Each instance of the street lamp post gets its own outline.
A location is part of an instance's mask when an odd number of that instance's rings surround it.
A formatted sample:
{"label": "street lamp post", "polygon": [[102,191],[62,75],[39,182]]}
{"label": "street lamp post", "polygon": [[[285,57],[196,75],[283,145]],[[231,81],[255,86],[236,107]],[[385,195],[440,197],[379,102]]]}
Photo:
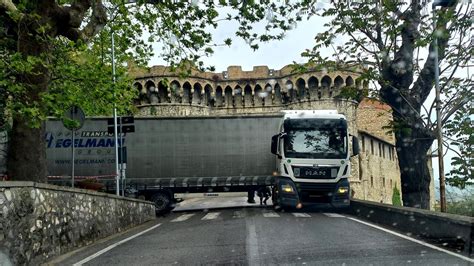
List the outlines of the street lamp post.
{"label": "street lamp post", "polygon": [[[114,112],[113,110],[114,127],[115,154],[116,186],[116,193],[117,197],[119,195],[120,187],[120,180],[121,174],[119,174],[118,153],[118,143],[117,116],[117,112],[116,103],[114,103]],[[115,69],[115,54],[114,47],[115,49],[114,37],[114,33],[113,30],[111,35],[112,47],[112,72],[114,87],[114,97],[115,95],[115,84],[116,80]]]}
{"label": "street lamp post", "polygon": [[436,114],[437,118],[437,133],[436,131],[438,146],[438,163],[439,169],[440,191],[440,202],[441,212],[446,212],[446,197],[445,190],[446,190],[444,169],[443,150],[443,137],[442,133],[441,112],[440,92],[439,83],[439,70],[438,47],[438,42],[436,22],[436,6],[447,7],[452,6],[456,2],[453,0],[435,0],[432,5],[433,19],[434,48],[434,55],[433,53],[434,61],[435,87]]}

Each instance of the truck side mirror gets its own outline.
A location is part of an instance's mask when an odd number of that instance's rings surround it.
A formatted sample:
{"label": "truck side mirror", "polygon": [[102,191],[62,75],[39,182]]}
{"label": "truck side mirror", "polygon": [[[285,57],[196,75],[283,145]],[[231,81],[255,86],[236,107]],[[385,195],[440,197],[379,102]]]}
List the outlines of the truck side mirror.
{"label": "truck side mirror", "polygon": [[352,136],[352,156],[358,155],[360,153],[359,142],[357,137],[356,136]]}
{"label": "truck side mirror", "polygon": [[273,137],[272,135],[271,146],[271,153],[276,155],[280,155],[278,153],[278,149],[279,135],[274,135]]}

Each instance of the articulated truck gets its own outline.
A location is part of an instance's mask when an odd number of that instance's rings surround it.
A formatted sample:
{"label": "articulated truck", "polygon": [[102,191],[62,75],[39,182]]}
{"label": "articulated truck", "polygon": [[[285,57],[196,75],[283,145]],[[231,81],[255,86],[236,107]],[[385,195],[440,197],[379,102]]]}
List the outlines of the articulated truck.
{"label": "articulated truck", "polygon": [[[276,208],[299,208],[310,205],[326,205],[334,207],[345,207],[349,205],[349,186],[350,162],[348,125],[345,117],[335,111],[293,111],[267,115],[168,118],[142,117],[134,119],[135,133],[125,133],[118,138],[118,145],[124,153],[124,192],[128,196],[154,201],[157,212],[169,211],[175,205],[175,193],[244,192],[254,191],[264,186],[272,186],[273,193],[272,198]],[[74,173],[76,181],[86,178],[94,178],[103,183],[105,192],[116,193],[115,139],[113,134],[108,133],[108,118],[88,118],[81,129],[74,132]],[[71,185],[72,132],[64,128],[60,120],[50,119],[46,125],[46,139],[49,182],[64,185]],[[352,155],[357,154],[358,146],[356,137],[352,137]]]}

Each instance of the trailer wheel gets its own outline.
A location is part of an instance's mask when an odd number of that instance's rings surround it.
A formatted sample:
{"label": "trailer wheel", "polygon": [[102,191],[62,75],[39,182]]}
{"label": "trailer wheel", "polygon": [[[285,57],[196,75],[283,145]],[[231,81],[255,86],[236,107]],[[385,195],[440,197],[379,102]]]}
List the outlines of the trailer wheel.
{"label": "trailer wheel", "polygon": [[161,214],[170,211],[172,208],[172,199],[169,193],[163,192],[157,192],[151,197],[151,201],[154,202],[155,206],[155,210],[156,214]]}

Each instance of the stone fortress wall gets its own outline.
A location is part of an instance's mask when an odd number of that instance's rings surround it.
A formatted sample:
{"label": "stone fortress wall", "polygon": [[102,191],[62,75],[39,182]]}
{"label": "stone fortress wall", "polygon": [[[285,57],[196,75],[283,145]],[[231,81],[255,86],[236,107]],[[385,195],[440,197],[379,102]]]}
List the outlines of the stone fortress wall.
{"label": "stone fortress wall", "polygon": [[[292,66],[286,66],[279,70],[270,69],[266,66],[256,66],[250,71],[243,71],[240,66],[229,66],[226,71],[218,73],[193,70],[184,78],[164,66],[156,66],[146,69],[130,68],[130,74],[135,78],[134,87],[139,91],[139,98],[135,103],[141,116],[154,116],[161,117],[242,115],[249,114],[272,113],[290,109],[299,110],[322,110],[335,109],[346,116],[348,120],[350,134],[358,136],[362,152],[360,156],[351,157],[352,169],[350,181],[355,198],[387,203],[392,203],[393,186],[400,189],[400,173],[396,156],[394,150],[394,137],[385,134],[382,127],[387,125],[392,118],[389,108],[384,106],[385,114],[381,116],[377,108],[373,109],[371,105],[378,106],[381,102],[365,101],[359,102],[340,97],[341,91],[346,88],[366,90],[369,84],[358,81],[358,74],[340,71],[332,72],[312,70],[302,73],[295,73]],[[386,149],[387,154],[382,153],[378,154],[367,153],[367,146],[363,149],[362,136],[364,141],[377,140],[381,150]],[[375,181],[370,182],[371,176]]]}

